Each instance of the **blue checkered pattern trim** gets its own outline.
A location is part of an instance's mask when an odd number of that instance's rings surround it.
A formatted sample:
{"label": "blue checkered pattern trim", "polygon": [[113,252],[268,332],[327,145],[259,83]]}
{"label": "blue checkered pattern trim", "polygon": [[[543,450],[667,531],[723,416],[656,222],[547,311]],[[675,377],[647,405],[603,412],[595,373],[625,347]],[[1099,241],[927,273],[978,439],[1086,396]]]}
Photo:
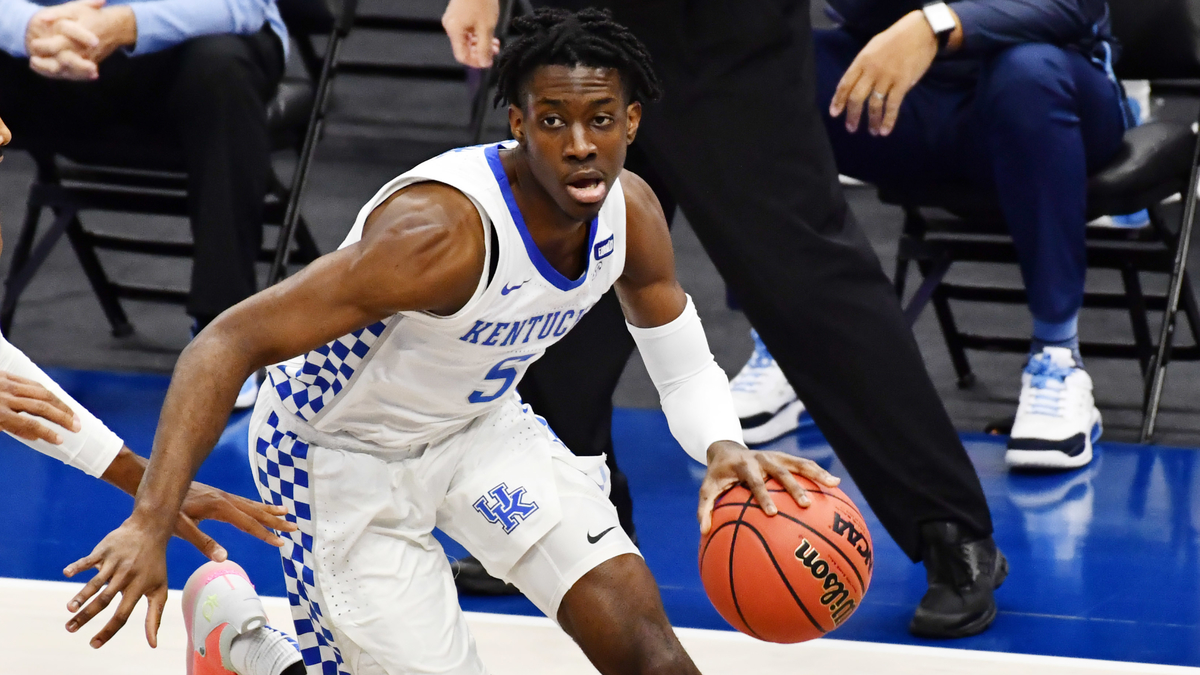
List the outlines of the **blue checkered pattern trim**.
{"label": "blue checkered pattern trim", "polygon": [[288,370],[282,364],[268,369],[269,384],[275,389],[285,408],[305,421],[309,421],[332,402],[343,391],[354,374],[393,319],[387,319],[344,336],[308,353],[302,368]]}
{"label": "blue checkered pattern trim", "polygon": [[314,527],[310,503],[310,478],[307,470],[310,447],[293,434],[278,430],[279,418],[273,411],[267,420],[268,424],[255,440],[255,478],[263,502],[288,507],[287,520],[297,524],[298,530],[291,533],[279,533],[286,541],[280,550],[286,585],[299,645],[309,675],[349,675],[324,616],[320,603],[321,595],[314,573],[313,542]]}

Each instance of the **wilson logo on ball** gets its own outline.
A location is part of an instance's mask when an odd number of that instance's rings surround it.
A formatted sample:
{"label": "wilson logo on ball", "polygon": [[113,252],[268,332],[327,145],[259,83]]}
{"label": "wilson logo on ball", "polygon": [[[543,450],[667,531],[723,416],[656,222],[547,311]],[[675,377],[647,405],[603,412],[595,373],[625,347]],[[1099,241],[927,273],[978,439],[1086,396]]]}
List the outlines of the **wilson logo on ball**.
{"label": "wilson logo on ball", "polygon": [[851,521],[845,518],[838,512],[834,510],[832,529],[836,535],[845,537],[863,559],[868,572],[873,571],[873,556],[870,542],[854,525]]}
{"label": "wilson logo on ball", "polygon": [[823,582],[824,593],[819,597],[819,602],[830,610],[832,619],[835,626],[840,625],[854,610],[857,605],[854,600],[850,598],[850,593],[836,572],[831,571],[829,563],[821,558],[818,552],[807,539],[802,539],[800,546],[795,550],[795,556],[809,571],[814,578]]}

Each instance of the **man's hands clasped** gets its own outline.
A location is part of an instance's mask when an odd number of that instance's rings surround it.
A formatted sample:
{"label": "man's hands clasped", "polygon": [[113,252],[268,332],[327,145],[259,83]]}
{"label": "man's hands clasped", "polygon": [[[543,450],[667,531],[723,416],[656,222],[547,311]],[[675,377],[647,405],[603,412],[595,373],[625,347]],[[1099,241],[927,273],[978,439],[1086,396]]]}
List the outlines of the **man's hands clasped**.
{"label": "man's hands clasped", "polygon": [[74,0],[40,10],[33,17],[26,28],[26,48],[30,56],[30,67],[36,72],[47,77],[70,80],[95,80],[99,75],[99,65],[118,48],[135,45],[137,36],[136,18],[128,6],[104,7],[104,0]]}
{"label": "man's hands clasped", "polygon": [[708,469],[700,489],[699,516],[701,534],[707,534],[711,526],[712,512],[716,499],[728,489],[740,483],[746,486],[767,515],[773,516],[779,511],[765,485],[767,479],[773,478],[783,486],[800,507],[806,507],[811,504],[806,491],[796,479],[794,474],[803,476],[819,484],[834,487],[840,483],[840,479],[830,474],[813,461],[774,451],[755,451],[730,441],[720,441],[709,447],[708,454]]}

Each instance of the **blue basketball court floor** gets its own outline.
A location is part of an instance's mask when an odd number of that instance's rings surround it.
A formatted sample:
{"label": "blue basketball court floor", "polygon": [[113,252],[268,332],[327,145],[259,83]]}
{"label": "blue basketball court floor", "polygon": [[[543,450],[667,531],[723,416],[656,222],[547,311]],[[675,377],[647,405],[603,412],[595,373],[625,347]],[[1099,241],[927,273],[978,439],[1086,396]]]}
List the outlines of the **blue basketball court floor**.
{"label": "blue basketball court floor", "polygon": [[[874,538],[877,562],[871,587],[859,609],[832,637],[847,640],[1200,667],[1200,548],[1197,534],[1196,449],[1100,443],[1094,464],[1079,471],[1053,475],[1013,475],[1003,467],[1003,439],[963,435],[990,499],[998,543],[1010,560],[1012,573],[997,594],[1000,612],[992,628],[983,635],[946,644],[917,640],[906,633],[906,623],[924,588],[924,568],[910,563],[890,540],[849,480],[842,486],[863,508]],[[88,552],[99,539],[128,515],[132,501],[114,488],[38,454],[6,437],[0,439],[0,513],[0,577],[60,581],[62,567]],[[697,570],[696,492],[703,472],[675,444],[659,411],[619,410],[613,424],[617,454],[632,486],[641,547],[660,585],[668,614],[676,627],[729,629],[704,596]],[[113,428],[137,453],[148,454],[168,380],[162,376],[51,370],[51,376]],[[235,416],[198,479],[242,495],[255,496],[246,458],[247,413]],[[226,525],[204,525],[250,573],[263,595],[284,596],[280,566],[275,551]],[[774,443],[773,448],[809,457],[845,479],[845,471],[812,427]],[[499,614],[537,614],[523,597],[503,598],[462,598],[466,610]],[[178,589],[203,558],[186,544],[174,539],[169,558],[171,588]],[[447,552],[457,556],[463,551],[448,541]]]}

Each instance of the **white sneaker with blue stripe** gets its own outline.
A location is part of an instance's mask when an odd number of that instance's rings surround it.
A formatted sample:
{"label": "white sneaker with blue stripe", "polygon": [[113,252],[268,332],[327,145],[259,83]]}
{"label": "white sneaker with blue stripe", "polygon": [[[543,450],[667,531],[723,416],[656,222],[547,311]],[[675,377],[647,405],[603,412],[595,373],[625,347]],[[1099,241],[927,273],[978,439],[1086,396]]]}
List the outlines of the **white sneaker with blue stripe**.
{"label": "white sneaker with blue stripe", "polygon": [[1092,381],[1087,372],[1078,366],[1070,349],[1058,347],[1045,347],[1042,352],[1031,356],[1022,376],[1022,387],[1018,407],[1005,458],[1008,467],[1018,469],[1067,469],[1085,466],[1093,460],[1093,445],[1100,437],[1102,430],[1101,415],[1094,403]]}
{"label": "white sneaker with blue stripe", "polygon": [[755,331],[751,330],[751,335],[755,345],[754,353],[730,384],[735,411],[739,416],[745,442],[751,445],[765,444],[797,429],[800,425],[799,418],[805,408],[776,362]]}

